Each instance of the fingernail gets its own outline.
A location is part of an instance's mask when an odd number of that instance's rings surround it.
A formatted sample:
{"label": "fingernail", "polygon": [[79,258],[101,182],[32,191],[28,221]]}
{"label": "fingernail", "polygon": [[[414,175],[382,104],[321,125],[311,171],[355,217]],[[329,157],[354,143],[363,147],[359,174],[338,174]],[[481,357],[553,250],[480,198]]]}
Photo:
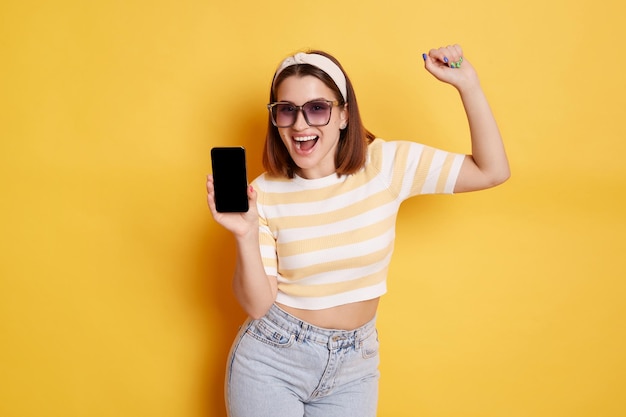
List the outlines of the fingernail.
{"label": "fingernail", "polygon": [[444,63],[448,63],[449,62],[448,58],[444,56],[444,60],[443,58],[444,62]]}
{"label": "fingernail", "polygon": [[427,57],[427,56],[424,52],[422,55],[423,60],[426,61]]}

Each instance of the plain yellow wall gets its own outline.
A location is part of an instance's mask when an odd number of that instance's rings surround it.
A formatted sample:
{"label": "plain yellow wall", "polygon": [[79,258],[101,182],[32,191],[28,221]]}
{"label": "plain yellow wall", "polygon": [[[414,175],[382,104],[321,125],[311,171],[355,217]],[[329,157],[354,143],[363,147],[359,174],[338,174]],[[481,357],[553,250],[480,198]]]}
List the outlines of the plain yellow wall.
{"label": "plain yellow wall", "polygon": [[432,47],[459,42],[478,70],[507,144],[514,177],[504,186],[475,194],[425,197],[405,203],[399,217],[397,247],[378,320],[382,345],[380,417],[616,417],[625,415],[626,359],[625,312],[626,154],[625,7],[618,1],[379,1],[308,2],[208,1],[80,1],[4,0],[0,5],[0,411],[2,417],[62,416],[67,417],[169,417],[224,416],[222,378],[228,349],[243,316],[230,291],[233,239],[212,221],[205,205],[204,176],[210,171],[209,148],[218,145],[242,145],[248,148],[250,177],[259,174],[269,82],[277,63],[290,52],[309,47],[325,49],[340,58],[355,85],[366,126],[385,139],[410,139],[451,150],[468,152],[468,132],[457,93],[426,75],[420,55]]}

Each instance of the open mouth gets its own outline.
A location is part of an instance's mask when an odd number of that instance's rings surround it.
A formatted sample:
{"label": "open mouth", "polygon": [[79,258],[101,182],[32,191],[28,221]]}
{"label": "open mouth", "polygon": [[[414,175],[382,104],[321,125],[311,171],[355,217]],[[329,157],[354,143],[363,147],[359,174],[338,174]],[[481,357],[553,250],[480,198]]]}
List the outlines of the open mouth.
{"label": "open mouth", "polygon": [[312,149],[315,145],[316,144],[319,137],[314,135],[310,135],[312,136],[293,137],[294,143],[295,141],[295,146],[298,150],[305,151]]}

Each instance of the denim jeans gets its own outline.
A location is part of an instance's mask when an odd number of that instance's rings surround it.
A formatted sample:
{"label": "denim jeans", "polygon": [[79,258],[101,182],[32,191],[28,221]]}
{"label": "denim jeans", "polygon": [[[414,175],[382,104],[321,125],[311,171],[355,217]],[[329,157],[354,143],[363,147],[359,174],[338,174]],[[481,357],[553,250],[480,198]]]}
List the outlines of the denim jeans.
{"label": "denim jeans", "polygon": [[226,401],[229,417],[375,417],[377,404],[379,372],[378,336],[375,326],[375,319],[356,330],[346,331],[319,328],[298,319],[274,305],[264,317],[258,320],[246,320],[233,344],[229,358],[226,375]]}

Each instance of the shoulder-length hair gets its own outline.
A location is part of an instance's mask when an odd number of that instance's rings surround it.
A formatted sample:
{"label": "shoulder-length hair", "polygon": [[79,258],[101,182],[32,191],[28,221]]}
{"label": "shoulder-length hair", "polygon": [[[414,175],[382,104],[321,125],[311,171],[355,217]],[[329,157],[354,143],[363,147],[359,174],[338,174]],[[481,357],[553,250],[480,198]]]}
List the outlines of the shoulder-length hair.
{"label": "shoulder-length hair", "polygon": [[[347,127],[340,132],[340,137],[335,159],[336,172],[338,176],[351,174],[355,173],[365,165],[368,145],[374,140],[375,136],[364,127],[360,115],[355,93],[352,84],[341,65],[334,57],[323,51],[307,51],[309,53],[322,55],[332,60],[344,73],[346,80],[348,111],[348,120]],[[279,134],[278,129],[272,124],[270,115],[268,113],[268,125],[263,154],[263,166],[269,175],[293,178],[297,169],[296,164],[290,156]],[[319,79],[333,91],[339,103],[339,107],[345,106],[346,102],[338,88],[330,76],[317,67],[307,64],[296,64],[286,68],[274,79],[270,93],[270,103],[276,102],[276,91],[281,83],[287,78],[293,76],[301,77],[308,76],[313,76]]]}

